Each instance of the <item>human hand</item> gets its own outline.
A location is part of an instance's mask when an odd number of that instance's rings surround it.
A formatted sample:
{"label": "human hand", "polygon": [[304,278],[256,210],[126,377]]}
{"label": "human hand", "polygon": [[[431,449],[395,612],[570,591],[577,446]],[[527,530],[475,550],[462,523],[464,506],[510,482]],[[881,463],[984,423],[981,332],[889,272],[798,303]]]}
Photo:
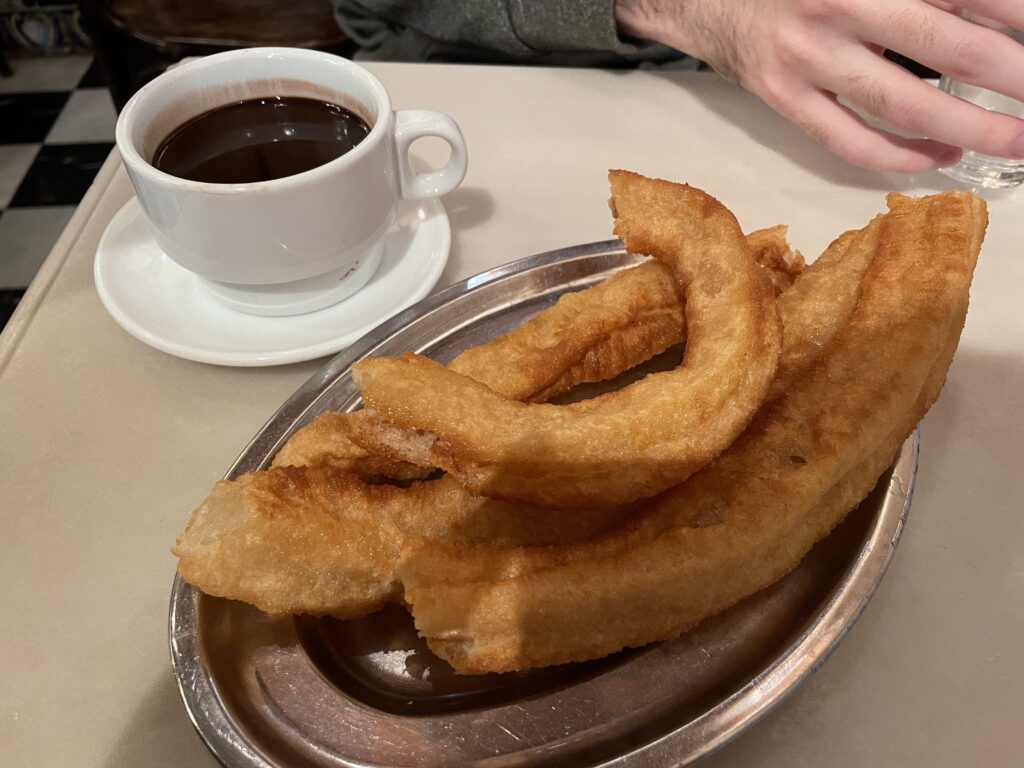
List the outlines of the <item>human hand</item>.
{"label": "human hand", "polygon": [[[1024,30],[1024,4],[1017,0],[961,0],[960,7],[936,0],[616,0],[616,18],[624,33],[662,43],[704,60],[725,76],[733,78],[834,153],[852,163],[873,169],[913,173],[957,163],[962,148],[1000,157],[1024,158],[1024,121],[974,106],[940,91],[883,57],[888,48],[956,79],[1024,100],[1024,47],[1006,35],[959,18],[961,8]],[[873,126],[839,101],[840,97],[883,121],[921,138],[907,138]]]}

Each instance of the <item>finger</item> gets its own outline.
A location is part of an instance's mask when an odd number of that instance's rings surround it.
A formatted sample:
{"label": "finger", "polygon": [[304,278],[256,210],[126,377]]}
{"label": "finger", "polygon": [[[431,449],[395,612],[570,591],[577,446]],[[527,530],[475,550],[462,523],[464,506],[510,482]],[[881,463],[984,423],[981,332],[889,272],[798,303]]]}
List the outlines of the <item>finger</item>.
{"label": "finger", "polygon": [[909,139],[871,126],[854,111],[838,103],[834,95],[816,90],[809,90],[792,101],[792,106],[768,104],[800,127],[813,139],[841,158],[852,164],[881,171],[892,171],[904,173],[918,173],[954,164],[960,159],[961,154],[958,148],[927,139]]}
{"label": "finger", "polygon": [[1005,34],[970,22],[918,0],[898,0],[892,4],[866,3],[862,15],[851,21],[852,30],[861,40],[881,45],[953,78],[1024,100],[1024,47]]}
{"label": "finger", "polygon": [[853,46],[843,55],[833,56],[832,64],[815,79],[819,87],[843,97],[877,118],[916,135],[927,137],[947,145],[956,146],[990,155],[1011,158],[1024,158],[1024,121],[996,112],[987,110],[946,94],[898,67],[858,46]]}

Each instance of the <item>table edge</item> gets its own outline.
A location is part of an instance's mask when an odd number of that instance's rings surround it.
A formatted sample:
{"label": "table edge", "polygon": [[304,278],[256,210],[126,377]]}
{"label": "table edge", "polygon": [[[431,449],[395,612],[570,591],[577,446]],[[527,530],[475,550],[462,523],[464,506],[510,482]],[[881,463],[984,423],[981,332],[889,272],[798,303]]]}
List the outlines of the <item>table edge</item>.
{"label": "table edge", "polygon": [[114,148],[103,163],[94,180],[35,276],[5,327],[0,332],[0,376],[2,376],[32,320],[66,262],[76,240],[96,211],[99,203],[122,164],[118,151]]}

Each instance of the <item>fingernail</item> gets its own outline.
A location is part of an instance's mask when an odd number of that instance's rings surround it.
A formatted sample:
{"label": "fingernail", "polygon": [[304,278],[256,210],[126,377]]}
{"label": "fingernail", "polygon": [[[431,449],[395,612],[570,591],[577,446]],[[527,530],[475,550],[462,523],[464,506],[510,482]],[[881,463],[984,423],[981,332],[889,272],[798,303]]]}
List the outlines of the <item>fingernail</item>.
{"label": "fingernail", "polygon": [[958,148],[954,148],[938,156],[935,161],[935,167],[938,168],[947,167],[955,164],[961,160],[963,150]]}
{"label": "fingernail", "polygon": [[1024,133],[1021,133],[1012,141],[1009,148],[1010,156],[1017,159],[1024,159]]}

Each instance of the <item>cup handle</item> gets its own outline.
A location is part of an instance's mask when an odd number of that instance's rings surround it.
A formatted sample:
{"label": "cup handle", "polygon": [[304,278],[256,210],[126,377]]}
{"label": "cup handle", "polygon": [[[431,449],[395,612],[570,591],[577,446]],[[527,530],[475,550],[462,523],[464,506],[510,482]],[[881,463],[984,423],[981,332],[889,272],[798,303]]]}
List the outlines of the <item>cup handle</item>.
{"label": "cup handle", "polygon": [[[421,199],[441,196],[455,189],[461,182],[466,174],[468,157],[464,139],[458,126],[453,119],[444,114],[426,110],[400,110],[395,112],[395,138],[402,197],[409,199]],[[451,155],[446,165],[437,171],[417,173],[410,164],[409,149],[415,140],[428,136],[439,137],[449,144]]]}

